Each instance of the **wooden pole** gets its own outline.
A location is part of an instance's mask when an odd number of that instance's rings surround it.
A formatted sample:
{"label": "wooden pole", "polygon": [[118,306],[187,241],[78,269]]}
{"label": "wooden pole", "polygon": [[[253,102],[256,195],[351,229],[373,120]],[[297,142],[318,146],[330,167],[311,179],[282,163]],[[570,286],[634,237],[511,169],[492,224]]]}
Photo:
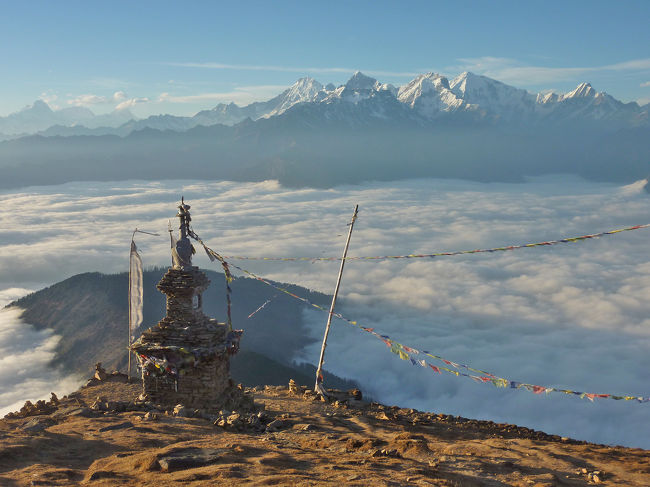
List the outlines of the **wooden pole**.
{"label": "wooden pole", "polygon": [[322,386],[322,368],[327,339],[330,328],[332,317],[334,311],[346,258],[353,228],[358,212],[358,205],[355,205],[354,213],[349,226],[349,230],[343,254],[335,288],[329,312],[325,331],[316,375],[315,391],[324,397],[326,396],[324,388]]}

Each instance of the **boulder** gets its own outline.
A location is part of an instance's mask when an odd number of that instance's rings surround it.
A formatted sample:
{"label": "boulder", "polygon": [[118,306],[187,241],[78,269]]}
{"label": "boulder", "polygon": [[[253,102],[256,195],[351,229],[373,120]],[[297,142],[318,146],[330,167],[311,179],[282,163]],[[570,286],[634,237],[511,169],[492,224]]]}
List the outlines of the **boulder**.
{"label": "boulder", "polygon": [[28,421],[21,426],[20,429],[32,433],[42,432],[49,427],[57,423],[56,421],[47,416],[45,417],[36,417]]}
{"label": "boulder", "polygon": [[95,366],[96,370],[95,371],[94,378],[99,381],[103,381],[106,379],[107,375],[105,370],[102,366],[102,364],[98,362]]}
{"label": "boulder", "polygon": [[159,454],[157,460],[162,472],[171,472],[188,469],[202,467],[216,463],[230,450],[226,448],[214,449],[216,448],[206,448],[188,447],[186,448],[174,448],[165,453]]}
{"label": "boulder", "polygon": [[286,426],[285,422],[283,420],[279,419],[275,419],[268,424],[266,428],[267,431],[272,432],[278,431],[285,428]]}

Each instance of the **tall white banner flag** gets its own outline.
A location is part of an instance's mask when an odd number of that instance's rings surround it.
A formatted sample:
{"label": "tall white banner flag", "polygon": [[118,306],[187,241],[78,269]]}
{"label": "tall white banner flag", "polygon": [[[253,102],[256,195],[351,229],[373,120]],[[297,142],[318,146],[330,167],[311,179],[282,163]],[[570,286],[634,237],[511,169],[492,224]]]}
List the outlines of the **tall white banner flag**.
{"label": "tall white banner flag", "polygon": [[142,261],[138,252],[134,241],[132,240],[131,244],[130,257],[129,284],[129,329],[132,338],[134,332],[143,321],[143,272]]}

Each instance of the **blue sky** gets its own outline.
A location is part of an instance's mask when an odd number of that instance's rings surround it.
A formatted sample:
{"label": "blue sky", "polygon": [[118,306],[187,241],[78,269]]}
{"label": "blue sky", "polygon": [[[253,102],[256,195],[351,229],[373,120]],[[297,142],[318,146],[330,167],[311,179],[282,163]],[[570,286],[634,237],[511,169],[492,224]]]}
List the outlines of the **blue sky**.
{"label": "blue sky", "polygon": [[432,71],[452,77],[467,69],[534,92],[545,90],[567,92],[583,81],[624,101],[650,102],[650,1],[466,1],[444,2],[344,1],[309,2],[301,1],[182,2],[148,1],[76,2],[3,1],[0,23],[0,115],[5,116],[42,97],[54,107],[87,106],[99,114],[124,105],[140,116],[161,113],[190,115],[221,102],[247,103],[272,97],[301,76],[311,76],[324,83],[343,84],[356,69],[399,86],[420,73]]}

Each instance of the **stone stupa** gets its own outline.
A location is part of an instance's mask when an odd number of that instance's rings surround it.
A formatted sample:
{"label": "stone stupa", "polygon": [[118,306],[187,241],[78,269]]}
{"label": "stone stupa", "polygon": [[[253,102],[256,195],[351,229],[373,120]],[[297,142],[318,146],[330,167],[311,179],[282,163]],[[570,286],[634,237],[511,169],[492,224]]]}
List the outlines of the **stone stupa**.
{"label": "stone stupa", "polygon": [[156,287],[166,295],[166,316],[156,325],[146,330],[130,347],[137,357],[142,372],[143,390],[141,399],[166,408],[180,404],[189,408],[215,412],[224,409],[234,409],[247,405],[252,406],[252,398],[232,383],[230,376],[229,357],[238,351],[241,330],[230,330],[227,325],[205,315],[202,310],[202,295],[211,283],[206,275],[191,263],[195,251],[189,237],[197,238],[190,226],[190,206],[181,201],[177,215],[180,220],[180,234],[178,240],[172,239],[172,265]]}

